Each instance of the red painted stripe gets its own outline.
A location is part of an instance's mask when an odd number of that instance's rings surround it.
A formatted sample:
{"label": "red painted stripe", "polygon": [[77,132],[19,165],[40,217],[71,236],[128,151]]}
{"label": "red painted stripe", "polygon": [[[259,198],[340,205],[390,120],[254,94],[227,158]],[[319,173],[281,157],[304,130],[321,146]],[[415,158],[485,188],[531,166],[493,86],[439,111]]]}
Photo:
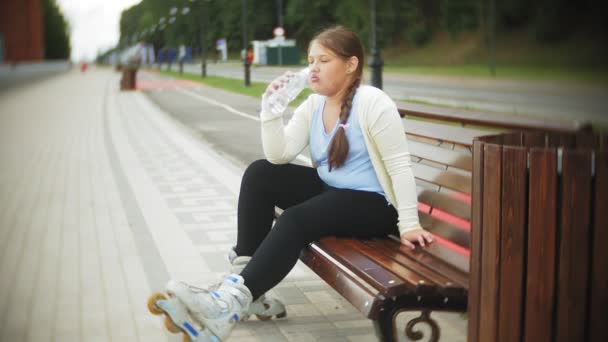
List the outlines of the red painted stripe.
{"label": "red painted stripe", "polygon": [[471,195],[464,193],[458,192],[454,192],[456,193],[452,193],[452,197],[461,201],[465,202],[469,204],[472,202]]}
{"label": "red painted stripe", "polygon": [[418,202],[418,210],[421,212],[428,214],[430,214],[431,208],[430,206],[422,202]]}
{"label": "red painted stripe", "polygon": [[175,87],[184,88],[192,88],[200,86],[200,84],[192,81],[182,80],[137,80],[136,84],[138,89],[152,89],[171,88]]}
{"label": "red painted stripe", "polygon": [[422,202],[418,202],[418,210],[435,218],[444,222],[448,223],[469,233],[471,225],[469,221],[436,208],[433,208],[427,204]]}
{"label": "red painted stripe", "polygon": [[471,225],[469,221],[436,208],[433,208],[431,212],[431,216],[448,223],[469,233],[470,233]]}
{"label": "red painted stripe", "polygon": [[433,237],[436,243],[440,244],[451,250],[452,250],[457,253],[467,257],[470,257],[470,250],[457,244],[450,241],[434,234],[433,233]]}

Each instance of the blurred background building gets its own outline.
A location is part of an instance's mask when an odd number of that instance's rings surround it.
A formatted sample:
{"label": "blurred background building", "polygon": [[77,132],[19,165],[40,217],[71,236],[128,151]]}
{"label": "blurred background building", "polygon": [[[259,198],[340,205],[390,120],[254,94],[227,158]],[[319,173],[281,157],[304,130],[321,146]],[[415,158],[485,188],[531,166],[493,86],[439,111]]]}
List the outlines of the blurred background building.
{"label": "blurred background building", "polygon": [[44,59],[44,30],[43,11],[41,0],[2,0],[0,3],[0,62],[10,63],[24,61],[35,61]]}
{"label": "blurred background building", "polygon": [[8,64],[38,62],[45,60],[68,60],[71,53],[69,26],[55,0],[1,0],[0,5],[0,64]]}

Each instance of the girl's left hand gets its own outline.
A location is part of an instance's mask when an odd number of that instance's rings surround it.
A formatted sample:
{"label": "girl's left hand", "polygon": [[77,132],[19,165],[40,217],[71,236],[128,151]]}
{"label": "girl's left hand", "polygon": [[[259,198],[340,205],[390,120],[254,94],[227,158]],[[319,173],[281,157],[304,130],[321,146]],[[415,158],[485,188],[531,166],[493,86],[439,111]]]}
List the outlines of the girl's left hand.
{"label": "girl's left hand", "polygon": [[421,247],[425,247],[427,243],[428,244],[433,243],[433,237],[431,233],[423,229],[417,229],[402,233],[400,236],[400,239],[402,244],[412,249],[416,249],[414,243],[419,243]]}

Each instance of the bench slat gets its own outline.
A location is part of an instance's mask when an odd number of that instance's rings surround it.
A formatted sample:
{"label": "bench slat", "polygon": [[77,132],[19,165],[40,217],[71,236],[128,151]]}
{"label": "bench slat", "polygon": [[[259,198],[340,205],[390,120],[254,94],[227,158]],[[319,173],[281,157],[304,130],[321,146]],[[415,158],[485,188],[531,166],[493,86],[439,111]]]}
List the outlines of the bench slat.
{"label": "bench slat", "polygon": [[443,260],[447,263],[453,266],[457,269],[465,273],[469,274],[469,255],[461,253],[450,245],[445,245],[442,240],[437,239],[436,241],[422,250],[421,252],[426,253],[433,257],[437,259]]}
{"label": "bench slat", "polygon": [[589,264],[590,237],[591,187],[591,150],[564,150],[563,155],[561,184],[562,196],[560,215],[560,238],[558,279],[556,312],[557,310],[556,321],[561,323],[556,326],[555,341],[573,341],[585,339],[586,323],[590,319],[586,316],[587,310],[587,300],[572,300],[573,293],[582,295],[587,294],[589,273],[587,267],[580,266]]}
{"label": "bench slat", "polygon": [[[467,309],[469,320],[467,335],[470,341],[479,341],[480,294],[481,280],[481,258],[479,257],[482,251],[481,247],[481,243],[483,236],[483,200],[477,200],[472,202],[471,219],[472,224],[471,235],[471,244],[470,253],[471,251],[469,282],[469,291],[472,295],[468,295]],[[484,162],[483,145],[483,141],[476,139],[473,144],[473,170],[481,170]],[[484,178],[483,173],[477,172],[473,178],[472,191],[472,197],[482,199],[483,194]]]}
{"label": "bench slat", "polygon": [[[526,169],[527,153],[526,148],[503,146],[503,160],[510,162],[503,162],[502,189],[502,203],[501,224],[503,228],[501,234],[500,267],[500,275],[501,283],[508,286],[501,285],[499,291],[499,303],[498,308],[500,321],[498,335],[498,341],[517,341],[521,335],[521,317],[523,313],[523,305],[524,281],[523,276],[525,272],[524,258],[525,252],[525,214],[527,199]],[[520,314],[514,315],[509,314],[515,312]]]}
{"label": "bench slat", "polygon": [[471,194],[471,176],[455,172],[452,170],[441,170],[430,166],[417,163],[412,163],[412,167],[415,178],[421,179],[427,182],[439,185],[462,193]]}
{"label": "bench slat", "polygon": [[412,291],[413,287],[421,280],[425,280],[410,270],[404,269],[398,270],[405,272],[397,276],[393,273],[377,264],[376,262],[363,252],[365,249],[358,245],[357,240],[344,238],[338,239],[334,237],[328,237],[321,240],[316,244],[332,257],[349,268],[354,273],[383,294],[388,297],[394,296]]}
{"label": "bench slat", "polygon": [[[425,253],[421,253],[418,249],[412,250],[400,243],[389,239],[379,239],[363,240],[364,243],[372,248],[377,250],[403,265],[420,273],[442,287],[460,287],[466,289],[468,286],[468,278],[466,274],[443,261]],[[447,283],[453,283],[448,286]]]}
{"label": "bench slat", "polygon": [[471,172],[472,170],[472,156],[461,151],[456,151],[419,142],[410,140],[408,143],[411,154],[414,156],[442,164]]}
{"label": "bench slat", "polygon": [[363,283],[340,268],[334,261],[321,251],[323,250],[314,243],[304,249],[299,259],[343,296],[365,316],[372,319],[377,319],[378,307],[382,305],[382,300],[378,298],[377,293],[371,291]]}
{"label": "bench slat", "polygon": [[556,204],[557,192],[557,176],[555,172],[557,165],[557,157],[555,151],[547,150],[538,150],[532,149],[530,153],[530,162],[529,179],[545,179],[545,182],[531,182],[529,188],[528,242],[527,259],[526,310],[525,317],[535,317],[535,324],[526,324],[524,334],[525,341],[538,341],[543,340],[548,336],[552,336],[552,318],[544,312],[554,312],[555,280],[555,257],[557,202]]}
{"label": "bench slat", "polygon": [[[385,291],[386,296],[410,294],[412,293],[430,295],[437,295],[437,289],[445,287],[445,282],[436,282],[430,276],[429,272],[421,272],[421,265],[413,269],[404,267],[401,263],[396,262],[387,255],[374,248],[371,248],[366,242],[372,241],[367,239],[348,239],[346,243],[366,256],[371,260],[382,268],[386,269],[402,278],[406,278],[406,284],[409,285],[404,293],[391,292]],[[403,277],[404,274],[409,277]],[[367,273],[367,270],[362,271]]]}
{"label": "bench slat", "polygon": [[605,138],[604,152],[596,153],[596,170],[595,189],[596,187],[594,202],[594,229],[592,238],[593,244],[592,268],[591,272],[592,276],[591,281],[589,304],[590,302],[589,317],[595,317],[589,320],[589,341],[604,341],[608,340],[608,329],[606,329],[605,322],[608,322],[608,312],[606,309],[608,301],[608,292],[606,288],[608,284],[608,248],[608,210],[608,142]]}
{"label": "bench slat", "polygon": [[471,146],[474,137],[488,135],[487,131],[466,128],[454,126],[443,125],[425,121],[407,119],[403,119],[403,126],[406,133],[416,136],[424,137],[443,142],[448,142],[466,146]]}
{"label": "bench slat", "polygon": [[498,302],[499,278],[498,265],[500,256],[499,252],[500,234],[501,175],[502,157],[502,146],[490,144],[484,145],[484,154],[483,175],[484,179],[483,198],[484,202],[483,221],[484,238],[482,241],[481,256],[482,277],[481,298],[480,332],[479,341],[495,341],[498,322],[497,312]]}
{"label": "bench slat", "polygon": [[582,125],[575,121],[557,120],[553,119],[550,121],[540,118],[516,116],[493,115],[485,112],[438,106],[399,101],[397,105],[402,116],[413,116],[445,121],[486,126],[494,128],[508,129],[539,130],[549,130],[567,132],[579,129]]}
{"label": "bench slat", "polygon": [[423,212],[419,212],[420,222],[423,227],[427,230],[446,239],[451,241],[467,249],[471,248],[470,247],[470,231],[467,231],[462,228],[452,225],[448,223],[435,218]]}
{"label": "bench slat", "polygon": [[424,188],[420,186],[417,187],[418,195],[418,200],[430,206],[451,214],[465,220],[470,221],[471,209],[470,203],[466,202],[451,195],[433,190]]}

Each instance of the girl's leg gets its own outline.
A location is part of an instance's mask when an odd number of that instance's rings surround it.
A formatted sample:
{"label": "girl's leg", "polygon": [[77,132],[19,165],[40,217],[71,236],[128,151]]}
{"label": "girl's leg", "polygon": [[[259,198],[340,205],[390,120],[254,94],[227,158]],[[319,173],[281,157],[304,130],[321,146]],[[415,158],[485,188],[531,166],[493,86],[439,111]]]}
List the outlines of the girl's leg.
{"label": "girl's leg", "polygon": [[369,238],[383,236],[390,234],[398,234],[397,225],[397,212],[387,201],[383,196],[376,193],[332,188],[306,201],[285,210],[272,229],[257,250],[241,274],[245,281],[245,285],[250,289],[254,300],[279,283],[289,272],[294,266],[298,259],[301,250],[310,243],[326,236]]}
{"label": "girl's leg", "polygon": [[238,202],[237,227],[238,225],[237,242],[235,251],[238,256],[252,256],[271,229],[274,218],[274,206],[284,209],[305,201],[312,197],[321,193],[323,184],[315,169],[291,164],[277,165],[264,160],[257,160],[248,167],[243,175]]}

